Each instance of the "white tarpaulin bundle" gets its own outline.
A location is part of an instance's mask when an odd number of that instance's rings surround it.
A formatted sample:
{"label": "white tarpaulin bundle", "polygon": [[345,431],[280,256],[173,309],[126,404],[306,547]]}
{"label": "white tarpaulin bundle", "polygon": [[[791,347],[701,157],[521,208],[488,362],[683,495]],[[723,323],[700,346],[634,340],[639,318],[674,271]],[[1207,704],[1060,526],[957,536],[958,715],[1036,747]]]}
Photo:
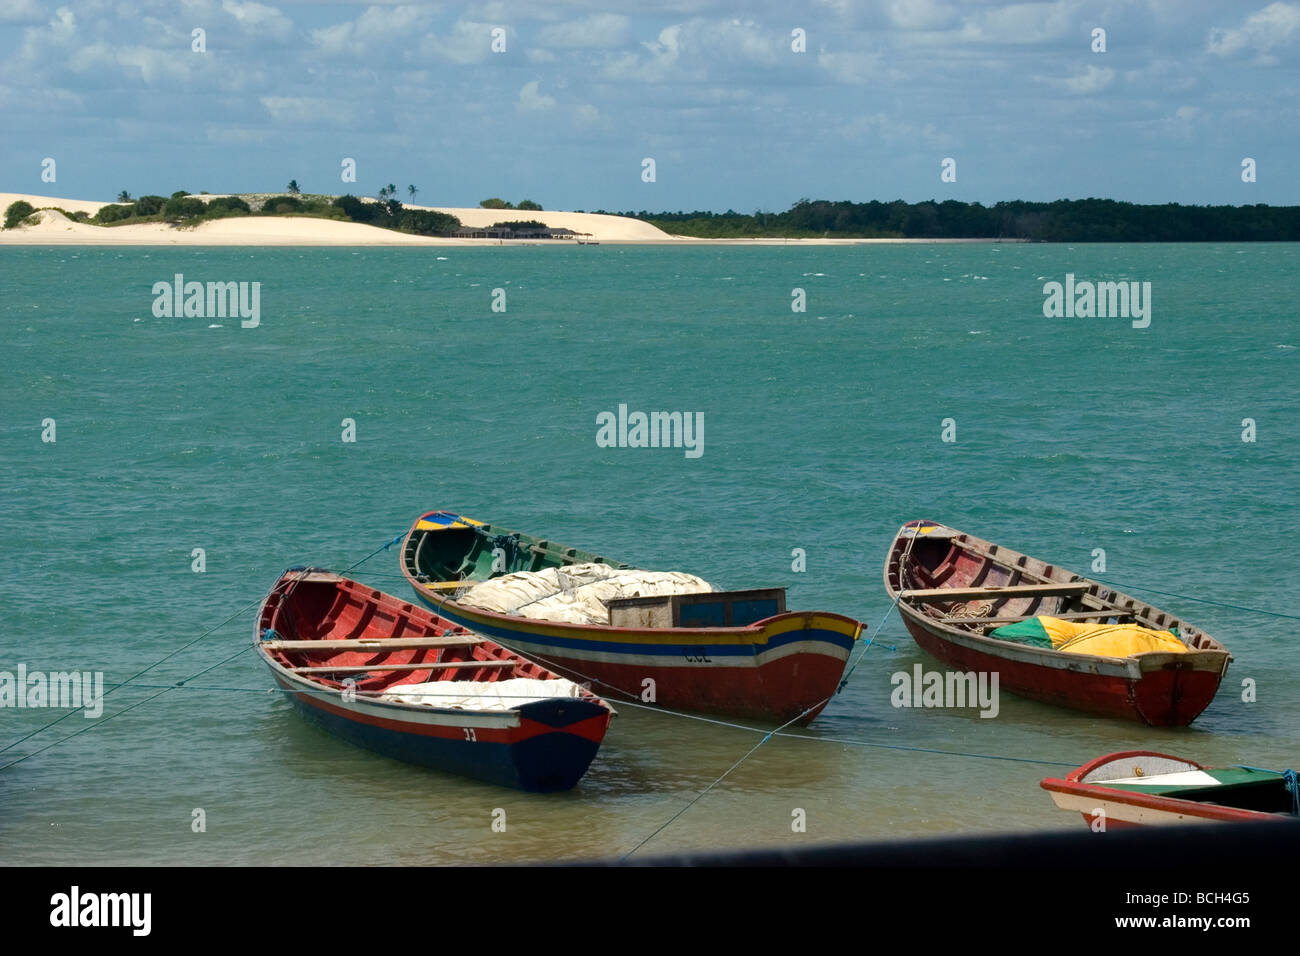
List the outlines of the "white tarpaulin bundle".
{"label": "white tarpaulin bundle", "polygon": [[578,698],[582,691],[577,684],[562,678],[543,680],[527,678],[514,678],[497,681],[442,681],[397,686],[379,696],[380,700],[411,704],[419,704],[445,709],[503,711],[534,701],[562,697]]}
{"label": "white tarpaulin bundle", "polygon": [[618,599],[709,592],[715,590],[707,581],[683,572],[663,572],[615,568],[604,564],[584,563],[530,572],[518,572],[481,582],[456,598],[458,603],[494,612],[533,619],[587,625],[609,625],[607,602]]}

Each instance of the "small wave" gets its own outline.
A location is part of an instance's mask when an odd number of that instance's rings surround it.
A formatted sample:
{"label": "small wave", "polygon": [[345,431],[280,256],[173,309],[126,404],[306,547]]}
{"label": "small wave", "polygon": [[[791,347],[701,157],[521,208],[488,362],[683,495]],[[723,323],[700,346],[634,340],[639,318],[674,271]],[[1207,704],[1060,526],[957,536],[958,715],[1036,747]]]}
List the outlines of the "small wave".
{"label": "small wave", "polygon": [[207,327],[210,329],[221,328],[225,327],[221,324],[209,324]]}

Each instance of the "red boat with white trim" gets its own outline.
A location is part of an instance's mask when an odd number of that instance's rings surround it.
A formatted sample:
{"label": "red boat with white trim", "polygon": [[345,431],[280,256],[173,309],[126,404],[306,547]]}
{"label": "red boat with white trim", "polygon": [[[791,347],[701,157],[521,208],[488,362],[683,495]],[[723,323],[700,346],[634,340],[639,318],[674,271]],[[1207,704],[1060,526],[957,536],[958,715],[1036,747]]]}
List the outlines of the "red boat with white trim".
{"label": "red boat with white trim", "polygon": [[1281,819],[1298,819],[1296,772],[1264,770],[1250,767],[1212,768],[1181,758],[1149,751],[1124,751],[1099,757],[1074,770],[1063,779],[1047,778],[1040,783],[1060,809],[1076,811],[1096,830],[1158,824],[1208,822],[1257,822]]}
{"label": "red boat with white trim", "polygon": [[349,742],[391,757],[492,783],[533,791],[567,790],[579,782],[596,754],[614,713],[607,703],[584,688],[432,612],[329,571],[295,567],[283,573],[264,602],[256,627],[256,649],[277,683],[304,717]]}
{"label": "red boat with white trim", "polygon": [[[998,672],[1000,687],[1021,696],[1101,715],[1141,721],[1154,726],[1184,726],[1196,718],[1212,700],[1232,658],[1224,646],[1198,628],[1107,585],[934,522],[912,521],[902,526],[891,546],[883,569],[887,593],[896,600],[905,625],[921,648],[957,671]],[[1119,656],[1075,653],[998,638],[988,631],[1045,615],[1068,625],[1078,622],[1118,625],[1129,623],[1165,633],[1174,651],[1150,651]]]}

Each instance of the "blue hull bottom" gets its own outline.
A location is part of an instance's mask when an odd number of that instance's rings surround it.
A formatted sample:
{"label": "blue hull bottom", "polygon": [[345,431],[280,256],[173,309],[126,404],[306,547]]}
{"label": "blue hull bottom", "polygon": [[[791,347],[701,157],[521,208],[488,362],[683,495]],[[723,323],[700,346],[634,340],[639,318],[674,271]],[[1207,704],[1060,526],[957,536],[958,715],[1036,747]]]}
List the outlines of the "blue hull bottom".
{"label": "blue hull bottom", "polygon": [[[398,731],[345,718],[306,703],[299,695],[291,695],[296,709],[309,721],[330,733],[360,747],[391,758],[497,785],[533,792],[553,792],[571,789],[583,776],[599,748],[599,743],[562,730],[539,734],[514,743],[504,743],[446,738]],[[587,716],[598,714],[601,709],[584,701],[566,701],[563,706],[566,711]],[[530,716],[549,723],[544,712]]]}

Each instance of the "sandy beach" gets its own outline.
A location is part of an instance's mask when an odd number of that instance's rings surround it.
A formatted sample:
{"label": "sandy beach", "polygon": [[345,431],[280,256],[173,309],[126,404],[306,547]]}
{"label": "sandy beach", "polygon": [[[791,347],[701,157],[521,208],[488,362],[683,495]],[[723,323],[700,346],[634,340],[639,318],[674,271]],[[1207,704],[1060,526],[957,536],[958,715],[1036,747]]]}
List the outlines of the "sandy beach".
{"label": "sandy beach", "polygon": [[[50,208],[42,210],[39,224],[0,230],[0,245],[174,245],[384,246],[574,245],[571,240],[500,239],[473,239],[418,236],[358,223],[330,220],[308,216],[234,217],[201,223],[191,228],[155,222],[106,226],[79,223]],[[566,228],[603,244],[830,245],[892,243],[967,243],[993,240],[800,238],[710,239],[671,235],[644,221],[618,216],[558,211],[532,211],[409,205],[405,208],[432,210],[457,216],[465,226],[486,226],[513,219],[537,220],[552,228]],[[93,215],[109,202],[69,199],[18,193],[0,193],[0,212],[19,199],[39,209],[52,206]],[[216,194],[198,198],[214,199]]]}

